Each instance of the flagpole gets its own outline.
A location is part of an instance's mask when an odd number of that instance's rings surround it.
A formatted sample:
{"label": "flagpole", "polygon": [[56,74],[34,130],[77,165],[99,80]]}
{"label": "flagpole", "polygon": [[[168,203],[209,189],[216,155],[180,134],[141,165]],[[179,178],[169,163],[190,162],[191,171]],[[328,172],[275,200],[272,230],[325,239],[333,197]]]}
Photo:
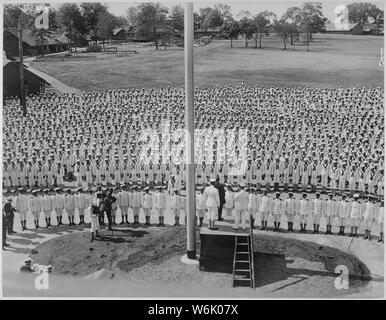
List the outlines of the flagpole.
{"label": "flagpole", "polygon": [[193,97],[194,93],[193,74],[193,39],[194,35],[193,14],[193,2],[189,2],[185,4],[184,19],[184,42],[185,64],[185,138],[186,142],[185,146],[186,156],[186,177],[187,217],[186,221],[187,225],[187,259],[196,259],[195,226],[195,193],[194,170],[194,108]]}

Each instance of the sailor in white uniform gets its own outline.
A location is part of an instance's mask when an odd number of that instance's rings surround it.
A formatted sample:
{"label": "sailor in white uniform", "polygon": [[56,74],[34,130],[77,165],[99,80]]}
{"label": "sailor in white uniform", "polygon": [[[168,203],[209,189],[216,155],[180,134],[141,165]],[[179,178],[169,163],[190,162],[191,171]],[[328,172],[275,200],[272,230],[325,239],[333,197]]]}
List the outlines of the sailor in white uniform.
{"label": "sailor in white uniform", "polygon": [[204,188],[202,186],[198,186],[198,191],[196,195],[196,215],[199,221],[199,227],[201,228],[203,224],[204,215],[206,207],[205,204]]}
{"label": "sailor in white uniform", "polygon": [[375,206],[375,199],[371,196],[369,196],[367,201],[363,204],[363,208],[362,210],[363,214],[362,219],[364,223],[364,227],[365,231],[364,239],[372,240],[371,239],[371,230],[376,217],[375,212],[376,207]]}
{"label": "sailor in white uniform", "polygon": [[346,194],[342,194],[342,198],[339,202],[338,205],[337,214],[338,220],[338,224],[340,228],[338,235],[345,235],[345,230],[346,220],[350,219],[349,218],[350,208],[350,204],[346,199]]}
{"label": "sailor in white uniform", "polygon": [[208,211],[209,221],[209,229],[214,230],[216,230],[215,225],[215,221],[216,215],[218,211],[218,207],[220,206],[220,201],[218,189],[214,186],[216,180],[213,178],[210,179],[210,184],[209,186],[205,188],[204,193],[206,201],[206,206]]}
{"label": "sailor in white uniform", "polygon": [[249,194],[244,190],[245,186],[246,185],[242,183],[241,185],[240,183],[240,191],[236,190],[234,198],[235,219],[235,223],[233,227],[234,229],[238,230],[239,228],[240,218],[242,221],[242,229],[245,230],[246,228],[246,216],[248,208],[249,196]]}
{"label": "sailor in white uniform", "polygon": [[271,210],[270,210],[272,214],[274,222],[274,231],[279,231],[280,229],[280,225],[283,208],[283,203],[281,199],[280,198],[280,192],[276,192],[276,198],[271,201]]}
{"label": "sailor in white uniform", "polygon": [[350,217],[350,226],[351,228],[350,237],[358,237],[357,231],[359,226],[360,222],[362,207],[360,202],[359,201],[359,194],[355,194],[354,196],[354,200],[351,204]]}

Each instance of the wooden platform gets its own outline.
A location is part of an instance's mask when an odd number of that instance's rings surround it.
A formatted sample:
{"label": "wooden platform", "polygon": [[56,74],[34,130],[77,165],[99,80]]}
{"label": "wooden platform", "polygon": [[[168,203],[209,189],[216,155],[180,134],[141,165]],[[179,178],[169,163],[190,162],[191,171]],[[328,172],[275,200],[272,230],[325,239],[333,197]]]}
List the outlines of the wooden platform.
{"label": "wooden platform", "polygon": [[201,246],[199,263],[200,261],[200,270],[204,271],[232,273],[233,269],[234,252],[236,237],[244,237],[249,238],[249,227],[245,230],[240,229],[238,230],[233,229],[229,220],[219,222],[216,221],[216,228],[220,228],[217,230],[210,230],[204,227],[200,229],[200,238]]}

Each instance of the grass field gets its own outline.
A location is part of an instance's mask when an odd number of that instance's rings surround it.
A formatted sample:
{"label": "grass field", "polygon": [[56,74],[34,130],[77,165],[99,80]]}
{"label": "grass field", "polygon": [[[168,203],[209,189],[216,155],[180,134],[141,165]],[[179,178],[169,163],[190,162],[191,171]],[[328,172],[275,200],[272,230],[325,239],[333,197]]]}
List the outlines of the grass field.
{"label": "grass field", "polygon": [[[289,45],[286,51],[282,50],[281,39],[272,37],[263,39],[263,49],[253,49],[254,41],[250,42],[250,47],[245,48],[243,40],[234,41],[234,48],[230,49],[230,40],[217,40],[204,47],[194,47],[195,86],[200,87],[237,85],[244,81],[248,84],[283,86],[344,87],[365,87],[383,86],[384,69],[379,66],[380,49],[383,45],[384,37],[317,34],[307,53],[305,46],[297,46],[294,51]],[[119,49],[136,50],[137,54],[132,53],[120,57],[115,54],[80,53],[68,59],[56,56],[33,62],[32,66],[60,80],[68,85],[86,91],[102,89],[121,88],[143,88],[180,87],[184,86],[184,55],[183,48],[170,48],[166,51],[156,51],[152,48],[144,47],[140,44],[129,44]]]}

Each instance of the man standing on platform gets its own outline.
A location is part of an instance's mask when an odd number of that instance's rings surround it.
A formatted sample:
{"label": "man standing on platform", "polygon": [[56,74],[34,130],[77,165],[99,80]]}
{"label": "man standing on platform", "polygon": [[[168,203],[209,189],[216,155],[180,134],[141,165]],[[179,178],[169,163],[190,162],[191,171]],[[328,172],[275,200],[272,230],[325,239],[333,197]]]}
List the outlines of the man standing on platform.
{"label": "man standing on platform", "polygon": [[282,210],[282,201],[280,198],[280,192],[276,192],[276,197],[271,203],[271,207],[272,205],[271,211],[273,216],[274,224],[274,231],[278,231],[280,230],[280,226]]}
{"label": "man standing on platform", "polygon": [[265,189],[264,194],[261,198],[260,206],[259,211],[260,211],[262,228],[261,230],[268,230],[267,225],[268,216],[270,207],[270,198],[269,198],[267,190],[266,191]]}
{"label": "man standing on platform", "polygon": [[218,208],[218,221],[223,221],[222,215],[223,207],[225,203],[225,191],[224,186],[220,181],[219,177],[217,177],[216,180],[215,186],[218,191],[219,194],[220,204]]}
{"label": "man standing on platform", "polygon": [[242,229],[245,230],[246,228],[246,215],[248,210],[249,194],[244,190],[245,186],[246,185],[242,183],[240,186],[241,190],[239,191],[236,190],[234,197],[235,220],[235,226],[234,224],[233,229],[239,230],[240,217],[242,221]]}
{"label": "man standing on platform", "polygon": [[219,191],[214,187],[216,180],[212,178],[211,180],[210,178],[210,184],[209,186],[205,188],[204,193],[206,201],[206,205],[208,210],[209,222],[209,229],[212,230],[216,230],[215,225],[215,215],[218,211],[218,209],[220,205],[220,200]]}

